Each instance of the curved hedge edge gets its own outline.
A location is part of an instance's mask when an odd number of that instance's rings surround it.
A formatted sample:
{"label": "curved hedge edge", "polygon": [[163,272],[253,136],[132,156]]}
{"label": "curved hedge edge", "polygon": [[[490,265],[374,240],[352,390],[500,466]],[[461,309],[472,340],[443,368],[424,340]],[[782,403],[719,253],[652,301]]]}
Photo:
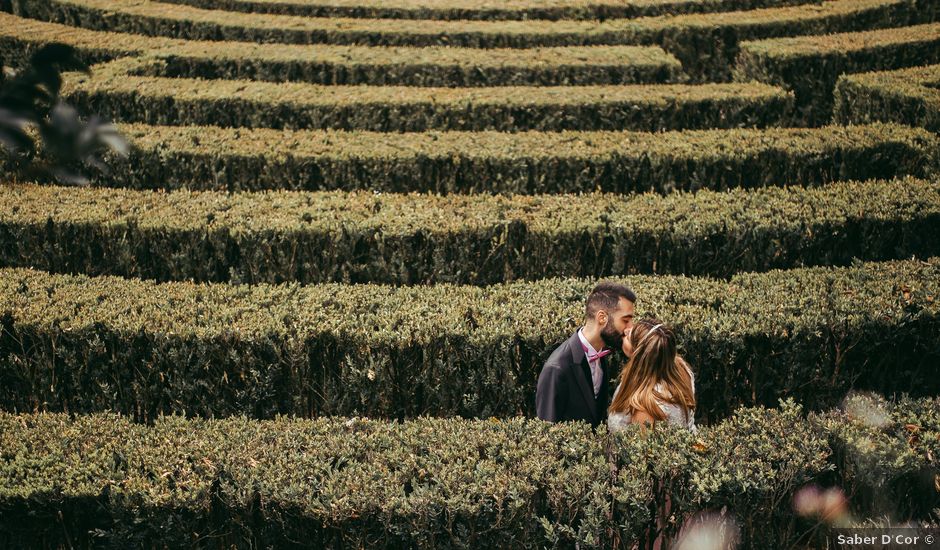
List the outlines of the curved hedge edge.
{"label": "curved hedge edge", "polygon": [[17,52],[50,42],[64,42],[84,52],[107,51],[117,55],[144,52],[166,60],[168,76],[197,76],[210,79],[243,78],[280,82],[294,81],[333,85],[353,84],[466,87],[505,86],[576,85],[674,82],[684,78],[680,61],[660,48],[653,46],[611,46],[484,50],[468,48],[435,47],[415,48],[388,48],[357,46],[260,44],[240,42],[203,42],[87,30],[0,13],[0,42]]}
{"label": "curved hedge edge", "polygon": [[526,48],[552,46],[606,45],[661,45],[680,60],[684,68],[697,82],[729,80],[739,41],[806,34],[824,34],[900,26],[933,20],[929,6],[917,6],[912,0],[837,0],[814,4],[743,11],[594,22],[559,21],[555,22],[480,22],[456,21],[438,22],[432,28],[421,21],[349,19],[342,20],[299,18],[202,10],[171,4],[136,2],[127,7],[99,0],[16,0],[14,7],[17,14],[54,22],[80,25],[86,28],[202,40],[230,40],[246,42],[318,43],[422,47],[446,45],[475,48]]}
{"label": "curved hedge edge", "polygon": [[83,30],[14,16],[4,11],[0,4],[0,50],[3,64],[14,67],[25,66],[34,52],[43,46],[52,42],[64,42],[74,47],[79,58],[88,65],[110,61],[120,57],[139,53],[140,49],[128,44],[126,40],[121,40],[127,35]]}
{"label": "curved hedge edge", "polygon": [[793,94],[763,83],[687,85],[582,86],[573,96],[571,87],[544,87],[438,88],[379,86],[326,86],[296,83],[274,83],[239,80],[213,81],[211,94],[207,94],[205,80],[161,77],[166,67],[159,59],[125,58],[92,68],[92,76],[71,74],[63,94],[72,105],[117,121],[153,124],[275,128],[361,130],[385,132],[414,132],[431,130],[494,131],[634,130],[653,131],[699,128],[723,128],[785,126],[793,103]]}
{"label": "curved hedge edge", "polygon": [[668,3],[654,0],[645,4],[641,2],[600,2],[585,5],[582,1],[565,8],[563,1],[558,7],[547,7],[544,2],[533,3],[531,7],[520,9],[494,8],[491,3],[484,8],[468,8],[466,2],[453,2],[451,6],[441,8],[404,6],[396,8],[385,2],[373,5],[347,6],[327,3],[295,2],[289,0],[281,2],[242,0],[164,0],[169,3],[203,8],[252,13],[262,13],[314,17],[333,17],[435,20],[511,21],[524,20],[600,20],[676,14],[681,13],[709,13],[713,11],[724,11],[778,7],[790,5],[817,4],[822,0],[676,0]]}
{"label": "curved hedge edge", "polygon": [[[445,285],[397,288],[378,285],[238,285],[146,282],[108,277],[65,276],[20,269],[0,269],[0,351],[5,359],[0,374],[0,406],[14,410],[122,411],[146,419],[163,412],[187,412],[192,415],[361,414],[403,418],[426,414],[472,416],[532,414],[537,376],[548,353],[576,329],[593,280],[557,279],[480,287]],[[873,262],[846,268],[810,268],[737,275],[728,281],[671,276],[631,277],[625,281],[638,291],[640,314],[654,314],[673,325],[697,374],[701,418],[720,416],[740,405],[773,403],[790,395],[808,404],[824,406],[852,387],[929,394],[940,390],[932,373],[940,352],[935,336],[940,326],[940,259],[925,261]],[[613,358],[611,376],[615,376],[620,361]]]}
{"label": "curved hedge edge", "polygon": [[840,76],[835,88],[833,122],[844,124],[870,123],[874,121],[895,122],[926,129],[940,134],[940,64],[899,70],[846,75]]}
{"label": "curved hedge edge", "polygon": [[0,187],[0,265],[36,268],[61,273],[107,274],[161,280],[190,280],[256,284],[294,281],[302,283],[483,284],[563,276],[592,277],[641,273],[666,273],[726,277],[738,272],[812,265],[847,265],[854,259],[879,260],[940,255],[940,180],[905,180],[833,183],[819,188],[773,188],[623,197],[609,194],[507,197],[376,194],[369,192],[272,192],[229,195],[223,192],[163,192],[23,185]]}
{"label": "curved hedge edge", "polygon": [[739,129],[650,133],[626,132],[436,132],[401,134],[325,131],[284,131],[206,127],[170,127],[123,124],[118,127],[133,144],[129,159],[111,159],[112,173],[97,179],[101,185],[142,188],[156,187],[248,191],[286,188],[302,190],[369,190],[387,192],[486,193],[547,194],[599,191],[625,193],[774,186],[796,183],[809,187],[839,180],[889,178],[906,175],[925,178],[938,171],[938,137],[924,130],[886,124],[812,129]]}
{"label": "curved hedge edge", "polygon": [[[438,544],[531,547],[551,545],[597,547],[639,540],[668,494],[678,523],[668,526],[667,541],[684,522],[694,523],[702,510],[722,510],[745,547],[787,547],[806,542],[803,522],[789,505],[793,494],[807,483],[834,475],[852,487],[858,471],[830,449],[849,430],[860,432],[842,410],[807,418],[791,400],[776,409],[742,408],[725,420],[694,435],[662,424],[641,437],[635,429],[609,436],[603,430],[596,436],[583,424],[552,424],[521,418],[503,420],[420,419],[399,424],[359,418],[249,420],[242,418],[206,421],[163,416],[152,426],[135,425],[119,415],[0,414],[0,436],[5,460],[0,462],[0,479],[17,479],[16,484],[0,485],[0,541],[19,547],[148,542],[169,546],[191,546],[210,532],[214,541],[230,546],[242,543],[279,547],[301,539],[315,546],[371,544],[413,546],[434,539]],[[922,399],[891,407],[892,423],[882,428],[861,428],[873,444],[848,456],[869,459],[874,471],[891,470],[893,480],[925,471],[940,475],[936,460],[893,461],[893,455],[907,446],[899,423],[916,417],[917,435],[927,442],[940,438],[936,399]]]}
{"label": "curved hedge edge", "polygon": [[833,93],[838,77],[842,74],[901,68],[940,62],[940,23],[901,28],[813,37],[785,38],[742,43],[735,69],[735,80],[756,80],[786,87],[796,93],[797,118],[802,117],[807,125],[817,125],[830,120],[833,110]]}

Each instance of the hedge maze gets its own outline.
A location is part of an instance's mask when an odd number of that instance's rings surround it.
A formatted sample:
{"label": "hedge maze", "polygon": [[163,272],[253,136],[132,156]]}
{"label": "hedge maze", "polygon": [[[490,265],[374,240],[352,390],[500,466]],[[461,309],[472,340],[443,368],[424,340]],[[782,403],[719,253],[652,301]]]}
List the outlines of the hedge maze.
{"label": "hedge maze", "polygon": [[[940,2],[930,0],[0,0],[0,64],[18,69],[39,47],[56,41],[74,46],[93,71],[66,75],[62,96],[79,110],[112,119],[132,147],[83,188],[22,180],[0,147],[0,545],[4,548],[145,547],[149,548],[428,547],[629,548],[644,536],[665,490],[683,518],[704,510],[729,510],[744,548],[819,547],[830,531],[825,521],[802,518],[789,503],[805,483],[842,487],[855,519],[940,520]],[[698,434],[658,427],[645,435],[534,420],[536,380],[546,356],[581,324],[584,298],[600,278],[622,281],[638,291],[637,311],[673,325],[696,376]]]}
{"label": "hedge maze", "polygon": [[834,120],[843,123],[858,123],[862,121],[893,121],[913,126],[919,126],[940,134],[940,65],[930,65],[898,70],[844,75],[838,79],[834,101]]}

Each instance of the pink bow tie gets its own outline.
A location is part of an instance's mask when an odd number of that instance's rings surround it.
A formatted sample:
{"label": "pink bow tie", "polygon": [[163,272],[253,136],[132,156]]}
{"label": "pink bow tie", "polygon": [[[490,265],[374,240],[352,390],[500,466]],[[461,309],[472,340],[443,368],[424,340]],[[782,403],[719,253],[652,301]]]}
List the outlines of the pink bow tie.
{"label": "pink bow tie", "polygon": [[612,349],[606,349],[599,352],[595,354],[591,354],[586,346],[582,342],[582,348],[587,356],[588,362],[592,362],[600,359],[612,353]]}

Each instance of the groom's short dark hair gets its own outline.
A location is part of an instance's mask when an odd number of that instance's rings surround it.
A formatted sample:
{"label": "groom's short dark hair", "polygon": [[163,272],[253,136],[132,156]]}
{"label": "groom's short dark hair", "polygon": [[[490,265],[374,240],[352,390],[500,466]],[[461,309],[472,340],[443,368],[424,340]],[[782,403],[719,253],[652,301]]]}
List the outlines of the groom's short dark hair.
{"label": "groom's short dark hair", "polygon": [[586,317],[591,318],[599,311],[604,310],[610,312],[618,309],[620,298],[622,297],[635,304],[637,300],[636,294],[627,286],[611,281],[604,281],[597,284],[588,297],[586,305]]}

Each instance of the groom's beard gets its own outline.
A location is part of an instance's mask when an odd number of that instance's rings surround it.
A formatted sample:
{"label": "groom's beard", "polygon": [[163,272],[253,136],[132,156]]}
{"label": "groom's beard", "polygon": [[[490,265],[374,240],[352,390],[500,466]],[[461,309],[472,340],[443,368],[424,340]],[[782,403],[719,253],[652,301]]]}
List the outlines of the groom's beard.
{"label": "groom's beard", "polygon": [[603,341],[606,346],[616,351],[621,349],[623,334],[614,328],[611,322],[603,327],[600,334]]}

